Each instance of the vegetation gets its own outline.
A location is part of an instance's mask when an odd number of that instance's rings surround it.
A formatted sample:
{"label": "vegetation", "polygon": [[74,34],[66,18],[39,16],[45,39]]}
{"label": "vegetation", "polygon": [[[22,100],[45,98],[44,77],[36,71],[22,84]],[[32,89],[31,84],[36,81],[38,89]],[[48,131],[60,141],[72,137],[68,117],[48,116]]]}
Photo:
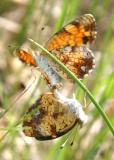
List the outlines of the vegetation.
{"label": "vegetation", "polygon": [[[102,1],[92,0],[94,1],[88,1],[70,0],[70,4],[68,0],[59,1],[61,0],[54,1],[52,0],[29,0],[27,1],[5,0],[0,2],[0,78],[0,145],[0,155],[1,159],[10,160],[16,159],[23,160],[27,160],[31,159],[38,160],[56,160],[93,160],[91,159],[100,160],[114,160],[114,154],[113,152],[114,148],[113,142],[114,128],[114,63],[114,55],[113,57],[114,43],[113,29],[114,23],[114,14],[113,10],[114,2],[106,0]],[[32,45],[27,38],[31,38],[43,46],[52,34],[60,29],[66,23],[78,16],[86,13],[90,13],[94,15],[96,19],[97,29],[98,33],[97,38],[90,48],[94,53],[96,62],[96,66],[93,72],[81,82],[68,71],[67,73],[71,75],[77,83],[76,83],[74,92],[75,96],[84,107],[84,99],[86,99],[86,104],[85,111],[89,119],[87,123],[80,129],[75,128],[69,133],[58,139],[50,141],[45,141],[41,142],[25,136],[22,131],[22,120],[25,113],[29,106],[34,103],[41,93],[45,92],[47,88],[45,83],[38,71],[21,63],[15,55],[13,51],[17,48],[21,47],[25,48],[31,48]],[[69,136],[70,134],[70,139],[62,150],[61,146]],[[72,95],[72,87],[67,83],[65,84],[69,86],[69,95]],[[74,143],[71,147],[70,143],[75,136]],[[40,50],[42,46],[39,49],[36,45],[36,49]],[[60,64],[63,69],[65,67]],[[65,87],[63,92],[66,92]]]}

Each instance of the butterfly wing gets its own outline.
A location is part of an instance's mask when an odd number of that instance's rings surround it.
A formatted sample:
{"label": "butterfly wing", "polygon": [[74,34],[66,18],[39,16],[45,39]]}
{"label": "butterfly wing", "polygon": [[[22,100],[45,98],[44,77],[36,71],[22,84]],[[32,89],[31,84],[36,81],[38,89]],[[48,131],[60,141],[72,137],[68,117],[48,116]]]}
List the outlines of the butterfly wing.
{"label": "butterfly wing", "polygon": [[[62,62],[79,78],[83,78],[85,74],[87,74],[93,69],[95,61],[92,52],[87,48],[86,44],[89,43],[90,43],[95,39],[96,35],[96,27],[95,20],[93,16],[89,14],[86,14],[82,16],[73,21],[64,27],[63,28],[63,29],[58,32],[52,37],[50,39],[47,43],[46,46],[47,49],[53,54]],[[56,65],[52,61],[52,65],[53,67],[60,76],[61,74],[63,78],[68,79],[68,76]]]}
{"label": "butterfly wing", "polygon": [[70,108],[69,110],[69,105],[66,105],[57,99],[52,92],[47,92],[40,97],[32,107],[30,107],[28,111],[25,115],[23,123],[23,132],[24,132],[26,136],[34,137],[39,140],[47,140],[54,139],[58,137],[63,135],[73,128],[76,123],[77,125],[77,123],[81,125],[82,123],[76,116],[75,112],[71,112]]}
{"label": "butterfly wing", "polygon": [[96,35],[96,23],[94,18],[93,15],[89,14],[86,14],[82,16],[73,21],[65,26],[58,32],[53,36],[50,38],[46,45],[47,49],[50,51],[51,51],[55,49],[62,48],[66,46],[81,46],[83,44],[87,44],[89,41],[90,43],[95,39]]}
{"label": "butterfly wing", "polygon": [[17,49],[15,52],[15,53],[18,57],[23,63],[28,64],[32,66],[37,67],[37,64],[31,53],[28,52],[22,49]]}
{"label": "butterfly wing", "polygon": [[[75,47],[67,46],[60,50],[60,52],[57,50],[55,50],[51,53],[55,54],[56,57],[70,70],[74,73],[77,77],[82,79],[83,77],[92,71],[92,70],[95,66],[95,61],[94,56],[91,50],[89,49],[85,46]],[[61,69],[58,65],[51,61],[51,63],[53,67],[54,70],[63,78],[69,80],[71,80],[66,73],[62,70]]]}

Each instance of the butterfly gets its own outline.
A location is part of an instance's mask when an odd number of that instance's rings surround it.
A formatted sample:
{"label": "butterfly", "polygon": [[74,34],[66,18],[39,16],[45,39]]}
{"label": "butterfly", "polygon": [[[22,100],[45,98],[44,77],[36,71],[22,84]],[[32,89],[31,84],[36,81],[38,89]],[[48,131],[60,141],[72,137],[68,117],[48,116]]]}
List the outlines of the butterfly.
{"label": "butterfly", "polygon": [[73,128],[76,125],[82,126],[85,121],[86,123],[87,117],[82,109],[82,107],[80,103],[75,99],[70,99],[66,98],[58,91],[56,91],[56,93],[51,92],[47,92],[40,96],[36,102],[29,108],[24,117],[23,122],[23,131],[26,136],[33,137],[37,139],[42,141],[45,140],[49,140],[57,138],[63,135]]}
{"label": "butterfly", "polygon": [[[77,76],[78,78],[83,79],[85,75],[86,75],[91,72],[95,65],[95,60],[94,56],[92,52],[87,46],[89,44],[93,42],[96,37],[97,32],[96,31],[96,23],[94,18],[93,15],[89,14],[85,14],[77,18],[73,21],[66,25],[58,32],[53,35],[48,41],[45,46],[49,52],[50,51],[53,54]],[[28,53],[28,57],[24,50],[18,50],[17,54],[20,59],[26,63],[27,63],[34,66],[38,66],[38,65],[35,59],[32,55]],[[67,80],[71,80],[71,79],[56,63],[51,60],[49,62],[51,66],[57,73],[59,75],[63,78]],[[40,53],[40,54],[45,56],[46,58],[46,54],[42,53]]]}
{"label": "butterfly", "polygon": [[[69,131],[77,124],[81,125],[85,122],[87,117],[84,112],[80,103],[75,99],[70,99],[66,98],[56,90],[51,90],[51,92],[47,92],[42,95],[28,110],[25,114],[23,121],[23,131],[26,136],[34,137],[39,140],[47,140],[54,139],[63,135]],[[58,32],[53,35],[46,44],[45,47],[53,54],[64,64],[79,78],[81,79],[93,69],[95,64],[95,59],[93,54],[91,50],[87,47],[89,43],[92,43],[96,37],[97,32],[96,31],[96,23],[93,15],[89,14],[85,14],[65,26]],[[59,76],[67,80],[72,80],[68,76],[57,64],[47,57],[48,56],[44,53],[35,54],[35,56],[25,50],[20,49],[15,52],[20,60],[27,64],[29,64],[36,67],[37,65],[45,78],[52,86],[58,82],[59,82]]]}

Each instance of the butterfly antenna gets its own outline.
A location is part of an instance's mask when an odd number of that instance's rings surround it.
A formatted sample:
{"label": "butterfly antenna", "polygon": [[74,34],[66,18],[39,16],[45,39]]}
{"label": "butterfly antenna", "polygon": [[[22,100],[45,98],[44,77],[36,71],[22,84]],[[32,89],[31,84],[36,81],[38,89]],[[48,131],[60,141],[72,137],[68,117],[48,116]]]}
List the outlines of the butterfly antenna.
{"label": "butterfly antenna", "polygon": [[61,146],[60,149],[63,149],[68,143],[69,145],[69,140],[72,135],[72,131],[71,131],[68,136],[67,138]]}
{"label": "butterfly antenna", "polygon": [[14,107],[14,103],[15,105],[17,101],[30,89],[33,84],[34,82],[35,84],[36,79],[36,75],[34,73],[32,68],[31,67],[31,71],[34,76],[33,75],[34,78],[32,82],[20,93],[19,92],[19,96],[18,94],[17,96],[8,108],[9,109],[7,109],[3,112],[0,114],[0,119],[11,109]]}
{"label": "butterfly antenna", "polygon": [[[80,126],[81,125],[76,124],[78,125],[75,127],[75,133],[77,134],[73,135],[73,137],[70,143],[70,146],[73,146],[78,132],[78,130]],[[72,134],[74,131],[73,129]]]}
{"label": "butterfly antenna", "polygon": [[68,137],[60,147],[60,149],[62,149],[67,145],[69,138],[71,134],[68,136]]}

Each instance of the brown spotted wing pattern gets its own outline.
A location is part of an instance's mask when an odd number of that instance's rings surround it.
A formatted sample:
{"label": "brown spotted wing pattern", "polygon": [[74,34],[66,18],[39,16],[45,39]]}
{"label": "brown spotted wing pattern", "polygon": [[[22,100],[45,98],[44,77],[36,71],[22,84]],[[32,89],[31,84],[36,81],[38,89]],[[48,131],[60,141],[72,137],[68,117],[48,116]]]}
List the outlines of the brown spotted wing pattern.
{"label": "brown spotted wing pattern", "polygon": [[71,111],[68,104],[62,103],[57,97],[56,98],[52,92],[48,92],[44,94],[36,101],[36,103],[29,108],[25,115],[23,122],[23,132],[24,132],[26,136],[34,137],[39,140],[45,140],[54,139],[58,137],[63,135],[73,128],[77,123],[80,125],[83,123],[77,118],[76,117],[75,112]]}
{"label": "brown spotted wing pattern", "polygon": [[[47,43],[46,46],[46,48],[67,66],[78,78],[83,78],[85,74],[87,74],[94,68],[95,62],[94,57],[91,51],[87,48],[87,44],[93,42],[96,36],[96,26],[94,17],[90,14],[86,14],[80,17],[68,24],[64,27],[58,32],[53,36],[51,38]],[[67,79],[65,78],[69,79],[65,73],[61,71],[61,69],[53,63],[52,64],[52,65],[59,75],[60,74],[63,78]]]}

